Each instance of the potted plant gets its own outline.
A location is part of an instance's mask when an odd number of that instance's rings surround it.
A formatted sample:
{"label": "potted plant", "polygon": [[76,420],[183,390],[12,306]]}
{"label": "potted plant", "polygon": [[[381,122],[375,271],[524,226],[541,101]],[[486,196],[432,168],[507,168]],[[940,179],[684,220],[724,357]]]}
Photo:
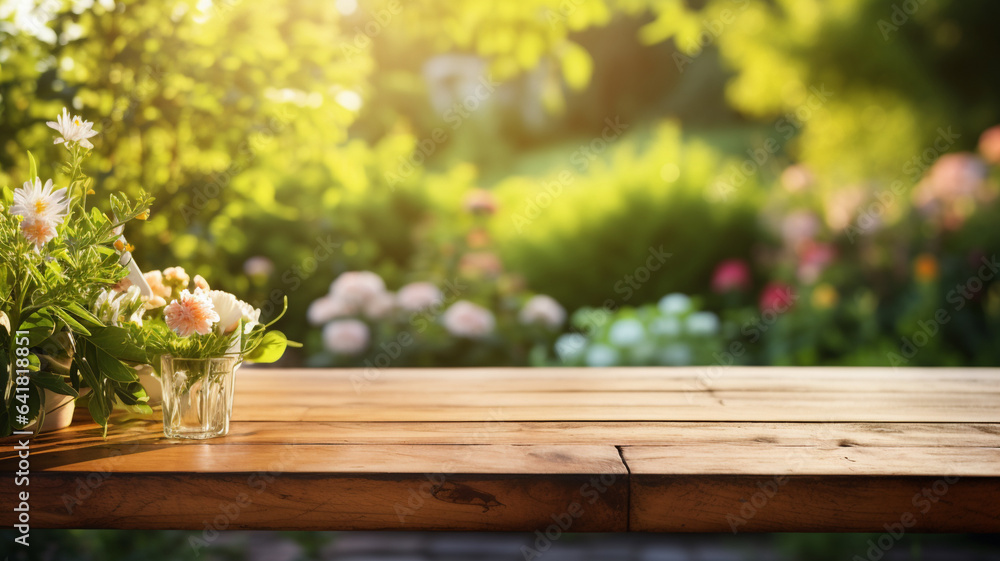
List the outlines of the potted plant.
{"label": "potted plant", "polygon": [[72,416],[73,401],[88,389],[86,398],[91,416],[106,430],[112,407],[118,402],[141,411],[149,411],[147,397],[133,369],[125,361],[137,363],[149,361],[143,349],[136,344],[137,326],[117,325],[119,317],[97,316],[92,307],[109,288],[129,279],[135,288],[128,297],[131,306],[144,308],[149,289],[134,263],[121,231],[133,219],[147,219],[152,198],[143,193],[135,203],[120,195],[110,194],[108,214],[88,205],[88,197],[95,194],[92,180],[83,171],[85,160],[93,146],[88,140],[97,134],[91,123],[64,111],[50,126],[59,133],[54,143],[65,146],[66,161],[57,180],[41,178],[34,157],[28,152],[29,173],[23,185],[14,189],[4,186],[0,192],[0,383],[4,390],[0,416],[0,433],[7,435],[30,426],[36,431],[46,427],[45,414],[61,411],[61,426]]}

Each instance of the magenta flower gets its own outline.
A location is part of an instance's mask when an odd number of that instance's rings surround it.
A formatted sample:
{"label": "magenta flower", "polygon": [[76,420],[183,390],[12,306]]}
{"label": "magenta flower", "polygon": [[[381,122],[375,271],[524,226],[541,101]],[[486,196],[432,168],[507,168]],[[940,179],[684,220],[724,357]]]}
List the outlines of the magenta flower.
{"label": "magenta flower", "polygon": [[792,287],[786,284],[778,282],[773,282],[766,285],[760,296],[759,305],[761,312],[783,313],[791,309],[794,303],[796,296]]}
{"label": "magenta flower", "polygon": [[741,292],[748,289],[751,281],[749,268],[745,261],[738,259],[731,259],[720,262],[717,266],[713,274],[711,283],[713,292],[724,293],[732,291],[737,291]]}

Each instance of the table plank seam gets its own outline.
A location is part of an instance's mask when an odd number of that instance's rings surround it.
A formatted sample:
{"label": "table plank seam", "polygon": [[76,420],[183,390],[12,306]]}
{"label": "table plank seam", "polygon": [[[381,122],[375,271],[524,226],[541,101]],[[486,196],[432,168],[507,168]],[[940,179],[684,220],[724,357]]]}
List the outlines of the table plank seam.
{"label": "table plank seam", "polygon": [[625,506],[625,523],[626,531],[631,532],[633,531],[631,516],[632,508],[632,496],[633,492],[632,483],[631,469],[625,457],[622,445],[616,445],[620,460],[626,471],[625,477],[626,481]]}

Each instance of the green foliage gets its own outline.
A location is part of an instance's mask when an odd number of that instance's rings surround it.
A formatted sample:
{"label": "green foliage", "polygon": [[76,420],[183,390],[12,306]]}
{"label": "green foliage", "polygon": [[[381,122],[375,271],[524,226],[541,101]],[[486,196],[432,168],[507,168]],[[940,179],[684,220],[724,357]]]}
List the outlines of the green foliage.
{"label": "green foliage", "polygon": [[717,261],[749,252],[757,232],[752,186],[746,185],[722,204],[716,203],[709,186],[715,184],[723,159],[708,146],[696,142],[682,143],[678,129],[668,125],[655,132],[645,147],[627,139],[594,157],[588,140],[567,157],[565,166],[541,181],[524,177],[511,178],[495,187],[501,198],[501,209],[493,229],[506,265],[524,274],[530,287],[542,287],[567,307],[602,306],[610,299],[617,306],[653,301],[670,292],[700,293]]}
{"label": "green foliage", "polygon": [[169,355],[180,358],[197,359],[220,357],[228,353],[232,345],[236,343],[240,334],[239,330],[226,334],[219,334],[214,331],[207,334],[193,334],[189,336],[180,337],[162,321],[154,320],[145,323],[143,331],[145,339],[143,343],[150,357],[150,362],[157,370],[160,364],[159,357]]}
{"label": "green foliage", "polygon": [[581,308],[572,316],[570,333],[560,337],[554,346],[554,356],[546,356],[539,352],[535,356],[535,366],[685,366],[695,364],[710,364],[718,360],[727,338],[733,337],[734,326],[722,324],[714,313],[698,310],[698,302],[678,293],[666,295],[657,305],[648,305],[637,308],[625,307]]}
{"label": "green foliage", "polygon": [[245,358],[250,361],[260,364],[272,363],[281,358],[289,344],[286,336],[279,331],[270,331],[265,334],[254,348],[246,354]]}
{"label": "green foliage", "polygon": [[[396,3],[392,0],[362,1],[354,13],[338,13],[336,3],[167,1],[153,4],[130,0],[107,12],[100,3],[83,11],[61,3],[43,31],[12,32],[0,47],[0,137],[14,141],[0,146],[0,180],[14,181],[33,165],[18,146],[54,153],[43,123],[62,106],[75,107],[104,131],[87,166],[97,191],[136,195],[144,188],[157,196],[151,219],[141,231],[129,232],[137,261],[150,269],[181,262],[273,315],[289,297],[289,316],[277,327],[315,350],[317,337],[300,318],[339,272],[364,269],[378,272],[391,285],[445,278],[459,257],[454,240],[467,232],[460,201],[473,187],[490,187],[502,204],[489,228],[508,274],[523,277],[530,290],[554,295],[565,306],[642,305],[673,291],[703,295],[710,310],[726,309],[705,290],[715,263],[730,257],[754,258],[757,280],[793,277],[788,262],[772,267],[780,221],[794,206],[778,202],[777,174],[792,161],[806,163],[818,178],[794,205],[822,213],[844,206],[838,199],[846,187],[864,192],[866,206],[893,181],[900,181],[899,200],[880,217],[886,231],[866,234],[860,245],[837,238],[863,266],[842,268],[832,282],[843,308],[814,321],[829,331],[862,327],[858,340],[805,331],[806,317],[789,333],[788,346],[752,360],[879,362],[916,314],[904,261],[925,250],[940,258],[943,272],[962,279],[968,272],[954,262],[998,246],[986,205],[959,231],[929,235],[912,211],[909,194],[936,156],[921,159],[943,128],[959,135],[944,151],[970,150],[982,129],[1000,120],[997,48],[997,4],[951,1],[924,3],[902,23],[893,23],[895,0],[709,0],[702,2],[573,0]],[[918,359],[946,362],[993,356],[991,303],[975,301],[946,328],[949,333]],[[454,71],[460,58],[500,87],[455,126],[440,104],[462,102],[461,72],[433,84],[428,69],[437,64]],[[719,199],[718,184],[771,138],[780,144],[731,197]],[[673,257],[636,287],[629,280],[659,246]],[[44,322],[95,332],[89,319],[68,310],[38,317]],[[630,126],[626,134],[609,142],[602,137],[605,120],[620,117]],[[861,318],[849,303],[865,297],[863,285],[874,300],[875,318]],[[268,272],[244,273],[248,257],[269,258]],[[584,150],[599,138],[607,145],[592,157]],[[943,288],[922,305],[932,305],[949,294]],[[667,124],[680,118],[686,137]],[[502,349],[481,360],[506,360]],[[46,265],[38,274],[57,275]]]}
{"label": "green foliage", "polygon": [[[87,309],[99,290],[124,278],[126,272],[113,245],[119,236],[114,231],[144,212],[153,199],[144,193],[135,204],[122,197],[111,196],[112,217],[88,209],[86,200],[93,182],[80,171],[88,151],[76,142],[66,142],[68,160],[62,171],[67,175],[69,204],[67,215],[56,230],[56,236],[39,248],[21,232],[23,217],[12,215],[13,190],[3,187],[4,212],[0,216],[0,237],[4,242],[0,252],[0,290],[3,316],[11,328],[0,331],[0,343],[5,351],[0,356],[0,384],[4,387],[3,406],[0,416],[0,433],[6,435],[35,421],[39,428],[44,418],[44,390],[77,397],[82,384],[90,389],[89,406],[95,421],[104,426],[116,400],[143,410],[147,397],[132,368],[123,364],[129,340],[128,334],[108,332],[101,320]],[[33,156],[28,153],[30,181],[36,181],[38,168]],[[59,363],[59,356],[69,361],[69,367]],[[28,390],[28,400],[17,386]],[[27,384],[18,383],[26,373]]]}

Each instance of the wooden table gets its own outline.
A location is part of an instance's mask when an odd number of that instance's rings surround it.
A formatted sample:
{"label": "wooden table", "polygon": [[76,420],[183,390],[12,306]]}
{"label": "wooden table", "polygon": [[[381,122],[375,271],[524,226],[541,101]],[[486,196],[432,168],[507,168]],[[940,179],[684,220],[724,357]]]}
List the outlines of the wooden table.
{"label": "wooden table", "polygon": [[[164,440],[159,419],[120,414],[106,441],[83,414],[71,428],[30,440],[32,527],[195,529],[207,533],[228,529],[371,530],[612,531],[752,532],[759,531],[1000,531],[1000,369],[638,368],[614,369],[260,370],[243,369],[238,375],[233,424],[227,437],[197,442]],[[9,474],[0,491],[3,525],[11,527],[14,488]],[[0,457],[5,472],[15,471],[14,442],[6,439]]]}

